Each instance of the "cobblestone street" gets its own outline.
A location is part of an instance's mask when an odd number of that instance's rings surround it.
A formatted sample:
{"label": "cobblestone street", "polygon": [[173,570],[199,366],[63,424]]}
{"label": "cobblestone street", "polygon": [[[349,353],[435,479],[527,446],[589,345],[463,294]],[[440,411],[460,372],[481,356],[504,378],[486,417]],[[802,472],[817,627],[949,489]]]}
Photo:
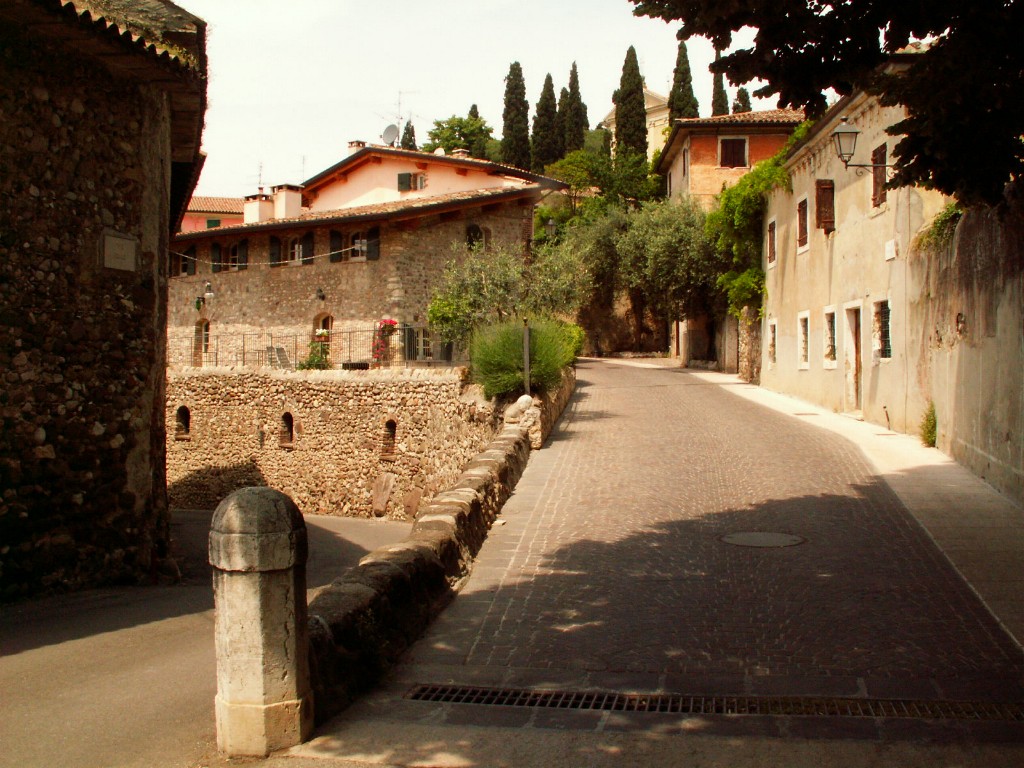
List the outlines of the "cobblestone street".
{"label": "cobblestone street", "polygon": [[[578,391],[548,447],[532,456],[527,472],[483,548],[468,584],[405,663],[459,682],[647,687],[686,692],[1021,700],[1021,656],[1017,648],[886,485],[875,477],[857,448],[832,434],[759,407],[679,369],[587,362],[580,365]],[[740,532],[786,533],[807,540],[795,546],[764,548],[729,545],[721,537]]]}

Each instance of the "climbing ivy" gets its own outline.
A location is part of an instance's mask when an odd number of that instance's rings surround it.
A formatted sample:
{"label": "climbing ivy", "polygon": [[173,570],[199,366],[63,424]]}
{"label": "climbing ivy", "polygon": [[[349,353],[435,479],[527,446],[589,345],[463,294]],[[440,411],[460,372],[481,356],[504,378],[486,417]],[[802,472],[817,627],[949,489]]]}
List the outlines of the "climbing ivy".
{"label": "climbing ivy", "polygon": [[738,317],[744,306],[759,306],[764,292],[764,276],[760,267],[763,235],[763,222],[769,194],[776,188],[791,189],[791,179],[784,165],[786,157],[792,147],[806,136],[811,124],[806,121],[796,129],[784,147],[772,157],[758,163],[734,185],[724,189],[717,199],[717,204],[707,216],[706,233],[719,255],[731,263],[732,268],[718,278],[718,286],[727,294],[730,312]]}

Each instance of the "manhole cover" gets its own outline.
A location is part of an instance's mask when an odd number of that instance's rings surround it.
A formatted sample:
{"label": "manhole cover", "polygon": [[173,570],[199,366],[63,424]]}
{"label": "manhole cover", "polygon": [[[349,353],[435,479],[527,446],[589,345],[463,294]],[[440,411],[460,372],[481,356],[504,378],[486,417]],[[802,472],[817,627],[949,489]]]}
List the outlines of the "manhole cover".
{"label": "manhole cover", "polygon": [[806,539],[795,535],[771,532],[738,532],[721,536],[720,540],[725,543],[737,546],[764,548],[777,548],[793,546],[804,543]]}

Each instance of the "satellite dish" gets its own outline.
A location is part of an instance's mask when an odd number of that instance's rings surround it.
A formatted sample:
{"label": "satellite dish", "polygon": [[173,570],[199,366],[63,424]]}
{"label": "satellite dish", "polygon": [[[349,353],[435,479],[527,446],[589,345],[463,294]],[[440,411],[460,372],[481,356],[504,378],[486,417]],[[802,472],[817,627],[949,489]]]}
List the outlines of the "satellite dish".
{"label": "satellite dish", "polygon": [[382,135],[382,139],[385,145],[392,146],[399,135],[399,130],[397,126],[393,124],[389,124],[384,130]]}
{"label": "satellite dish", "polygon": [[437,156],[443,156],[446,154],[444,148],[442,147],[438,147],[438,148],[434,150],[433,154]]}

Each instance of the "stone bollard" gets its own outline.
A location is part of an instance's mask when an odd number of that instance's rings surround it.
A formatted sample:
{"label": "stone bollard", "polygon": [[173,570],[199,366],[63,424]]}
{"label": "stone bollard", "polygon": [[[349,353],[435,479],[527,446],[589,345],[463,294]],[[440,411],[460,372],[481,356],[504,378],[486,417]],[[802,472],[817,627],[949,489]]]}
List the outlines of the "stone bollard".
{"label": "stone bollard", "polygon": [[306,582],[307,535],[303,517],[289,496],[268,487],[252,487],[233,492],[220,503],[212,518],[209,547],[215,597],[215,638],[217,667],[216,725],[219,750],[228,755],[266,756],[273,751],[299,744],[310,737],[313,725],[312,695],[309,681]]}

